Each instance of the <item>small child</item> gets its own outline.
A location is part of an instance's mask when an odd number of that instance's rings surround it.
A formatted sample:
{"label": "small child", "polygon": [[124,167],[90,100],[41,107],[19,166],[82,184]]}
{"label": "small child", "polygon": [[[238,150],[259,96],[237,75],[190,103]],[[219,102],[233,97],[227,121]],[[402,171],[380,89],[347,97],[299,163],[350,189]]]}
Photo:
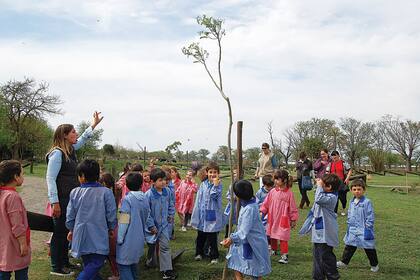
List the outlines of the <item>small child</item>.
{"label": "small child", "polygon": [[114,196],[111,190],[103,186],[97,182],[99,178],[100,170],[99,164],[93,160],[84,160],[76,168],[78,179],[81,185],[70,192],[70,199],[67,207],[66,226],[69,230],[67,238],[71,243],[71,253],[74,258],[82,257],[83,265],[83,271],[79,274],[78,279],[95,279],[108,256],[110,251],[109,246],[109,238],[113,236],[113,231],[117,223],[116,214],[116,205]]}
{"label": "small child", "polygon": [[325,174],[321,179],[317,179],[317,187],[315,195],[314,203],[299,233],[301,235],[312,232],[312,243],[314,244],[313,255],[313,271],[312,276],[314,280],[333,279],[339,279],[340,277],[336,265],[336,257],[333,251],[333,247],[337,247],[339,245],[338,236],[338,231],[337,216],[334,210],[337,200],[337,192],[340,184],[340,180],[338,176],[334,174]]}
{"label": "small child", "polygon": [[174,200],[170,190],[167,186],[166,175],[164,171],[160,168],[156,168],[151,171],[150,177],[153,184],[151,188],[145,193],[150,210],[150,218],[147,223],[147,228],[152,228],[146,235],[146,239],[149,247],[146,266],[149,266],[156,262],[156,248],[159,247],[159,258],[160,270],[163,275],[163,279],[176,279],[176,274],[173,270],[170,247],[169,245],[174,217],[175,211],[174,204]]}
{"label": "small child", "polygon": [[128,193],[122,201],[119,218],[118,225],[117,250],[117,260],[121,280],[133,280],[138,279],[137,265],[143,253],[145,234],[146,236],[147,221],[150,211],[146,195],[140,191],[140,188],[143,180],[142,175],[136,172],[131,172],[126,177],[126,185],[130,191]]}
{"label": "small child", "polygon": [[187,171],[185,180],[182,181],[178,189],[179,195],[179,202],[177,212],[184,216],[184,222],[182,226],[181,230],[185,232],[191,218],[191,214],[194,207],[194,194],[197,193],[197,184],[193,180],[193,170]]}
{"label": "small child", "polygon": [[28,224],[27,215],[23,202],[16,190],[16,187],[21,186],[24,180],[23,173],[23,169],[18,161],[12,160],[5,160],[0,163],[0,219],[1,223],[0,232],[0,279],[10,279],[12,272],[14,272],[16,280],[28,280],[28,268],[31,262],[30,231]]}
{"label": "small child", "polygon": [[169,188],[173,191],[175,199],[175,208],[179,218],[180,219],[181,227],[184,225],[184,215],[180,212],[178,211],[179,207],[180,199],[179,188],[181,184],[181,178],[177,168],[172,166],[171,168],[170,166],[170,175],[171,179],[169,184]]}
{"label": "small child", "polygon": [[143,181],[141,189],[142,192],[145,193],[149,190],[151,186],[150,177],[150,171],[151,170],[147,169],[143,171]]}
{"label": "small child", "polygon": [[377,254],[375,248],[374,225],[374,220],[375,220],[373,208],[371,201],[363,195],[366,189],[366,185],[364,181],[360,179],[357,179],[352,182],[350,190],[353,193],[354,197],[350,204],[350,207],[348,211],[347,230],[344,240],[346,245],[343,253],[342,260],[336,263],[338,268],[345,268],[349,263],[353,255],[357,248],[363,248],[369,260],[372,272],[376,272],[379,270]]}
{"label": "small child", "polygon": [[270,236],[270,240],[272,252],[276,253],[278,249],[278,239],[280,242],[280,248],[281,256],[278,262],[284,264],[288,264],[288,242],[290,239],[290,232],[291,228],[294,228],[298,219],[298,212],[293,194],[291,190],[290,191],[292,180],[286,170],[276,170],[273,176],[274,180],[275,188],[269,192],[265,200],[261,205],[260,210],[264,215],[268,215],[267,224],[267,235]]}
{"label": "small child", "polygon": [[223,226],[222,203],[222,184],[219,176],[220,170],[218,165],[214,162],[209,162],[206,168],[208,179],[201,183],[198,191],[195,205],[192,214],[191,223],[193,228],[197,229],[197,235],[195,260],[200,261],[205,252],[204,251],[206,242],[210,248],[210,254],[211,264],[217,264],[219,256],[217,240],[218,238],[218,234]]}
{"label": "small child", "polygon": [[[112,276],[107,278],[109,279],[107,280],[118,280],[119,278],[119,273],[117,264],[116,259],[116,241],[118,229],[118,227],[116,227],[113,232],[112,236],[110,236],[109,240],[110,252],[108,256],[108,260],[110,264],[111,268]],[[106,172],[103,173],[102,172],[99,179],[99,183],[111,190],[113,191],[116,204],[117,205],[121,199],[121,195],[117,195],[121,194],[120,190],[116,188],[115,187],[115,180],[111,174]]]}
{"label": "small child", "polygon": [[243,280],[243,274],[251,276],[255,279],[262,279],[262,276],[269,274],[271,271],[270,252],[269,254],[267,239],[265,237],[265,230],[260,218],[258,205],[253,194],[252,184],[248,181],[244,180],[240,180],[234,184],[233,189],[235,196],[240,199],[241,207],[238,219],[238,224],[235,232],[230,235],[230,237],[221,242],[224,247],[230,247],[229,253],[226,257],[228,260],[228,268],[235,270],[235,279],[239,280]]}
{"label": "small child", "polygon": [[129,170],[126,171],[126,168],[124,168],[124,173],[117,182],[117,188],[121,190],[121,197],[118,205],[120,205],[121,201],[129,191],[126,185],[126,180],[125,182],[126,175],[130,172],[137,172],[141,174],[142,174],[143,170],[143,166],[141,164],[135,163],[137,164],[130,164]]}
{"label": "small child", "polygon": [[[262,178],[263,187],[262,187],[257,191],[256,196],[256,200],[259,207],[260,207],[265,200],[268,194],[272,189],[274,185],[274,183],[271,175],[264,175]],[[262,213],[261,215],[261,219],[264,226],[267,230],[267,215],[266,215]],[[268,235],[266,240],[270,241],[270,237]]]}

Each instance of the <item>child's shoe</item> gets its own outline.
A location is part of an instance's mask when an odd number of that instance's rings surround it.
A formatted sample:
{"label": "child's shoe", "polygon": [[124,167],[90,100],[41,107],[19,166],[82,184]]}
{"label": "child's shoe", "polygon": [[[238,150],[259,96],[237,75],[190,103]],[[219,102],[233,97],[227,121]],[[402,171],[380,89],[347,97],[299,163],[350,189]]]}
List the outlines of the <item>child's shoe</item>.
{"label": "child's shoe", "polygon": [[177,277],[176,273],[172,270],[166,270],[168,271],[164,271],[162,277],[162,279],[176,279]]}
{"label": "child's shoe", "polygon": [[120,279],[119,276],[111,276],[106,279],[108,280],[119,280]]}
{"label": "child's shoe", "polygon": [[185,226],[182,226],[181,229],[182,232],[186,232],[187,230]]}
{"label": "child's shoe", "polygon": [[59,270],[54,270],[50,272],[50,275],[65,277],[69,276],[73,276],[75,272],[64,269],[57,269]]}
{"label": "child's shoe", "polygon": [[202,260],[202,256],[200,255],[196,255],[194,259],[197,261],[201,261]]}
{"label": "child's shoe", "polygon": [[211,264],[218,264],[218,259],[212,259],[210,263]]}
{"label": "child's shoe", "polygon": [[379,266],[377,265],[375,266],[371,266],[371,269],[369,269],[373,272],[378,272],[379,270]]}
{"label": "child's shoe", "polygon": [[346,216],[346,212],[342,211],[341,214],[341,216]]}
{"label": "child's shoe", "polygon": [[191,222],[190,220],[187,224],[187,227],[191,227]]}
{"label": "child's shoe", "polygon": [[278,262],[283,264],[287,264],[288,262],[288,254],[282,254],[281,257]]}
{"label": "child's shoe", "polygon": [[347,266],[348,265],[342,262],[343,261],[339,261],[336,263],[336,267],[339,268],[346,268]]}

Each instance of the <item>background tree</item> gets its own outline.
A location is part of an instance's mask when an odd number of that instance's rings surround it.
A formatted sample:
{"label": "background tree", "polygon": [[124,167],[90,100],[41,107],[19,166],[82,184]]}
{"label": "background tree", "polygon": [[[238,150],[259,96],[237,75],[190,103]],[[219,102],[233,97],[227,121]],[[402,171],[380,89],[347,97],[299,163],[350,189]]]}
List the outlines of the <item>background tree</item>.
{"label": "background tree", "polygon": [[227,163],[229,158],[229,150],[227,146],[223,145],[220,145],[218,149],[214,155],[215,155],[215,160],[218,161],[225,163]]}
{"label": "background tree", "polygon": [[104,144],[102,148],[104,155],[112,156],[116,155],[115,154],[114,146],[110,144]]}
{"label": "background tree", "polygon": [[[98,154],[98,150],[99,144],[101,141],[103,132],[103,128],[99,129],[96,128],[93,132],[91,137],[90,138],[85,144],[83,147],[76,151],[78,157],[81,159],[89,155],[96,155]],[[90,126],[90,122],[84,121],[82,121],[77,127],[76,131],[80,134],[82,133]]]}
{"label": "background tree", "polygon": [[183,144],[179,141],[174,141],[174,142],[166,147],[165,150],[168,154],[169,158],[172,158],[172,152],[175,152],[179,150],[179,146],[180,146]]}
{"label": "background tree", "polygon": [[363,123],[362,121],[351,118],[340,118],[339,125],[341,129],[340,138],[340,145],[343,152],[347,157],[351,165],[355,165],[357,161],[367,154],[367,150],[369,145],[372,141],[372,133],[374,129],[374,125],[371,123]]}
{"label": "background tree", "polygon": [[41,120],[30,118],[23,124],[21,132],[22,134],[22,140],[21,144],[22,150],[22,157],[44,161],[46,153],[51,146],[52,141],[54,132],[52,128],[48,124],[45,120]]}
{"label": "background tree", "polygon": [[243,153],[244,157],[243,165],[246,166],[252,167],[256,167],[255,164],[258,161],[260,152],[260,148],[258,147],[252,147],[252,148],[245,149]]}
{"label": "background tree", "polygon": [[374,123],[373,130],[371,131],[372,135],[372,141],[368,148],[367,153],[370,163],[374,171],[381,172],[385,170],[385,155],[387,151],[387,142],[385,137],[384,132],[380,126]]}
{"label": "background tree", "polygon": [[207,158],[210,153],[210,151],[206,149],[203,148],[198,151],[198,155],[201,161],[203,161],[203,162],[208,160],[208,158]]}
{"label": "background tree", "polygon": [[379,124],[384,131],[385,138],[386,138],[392,150],[396,151],[402,156],[406,163],[406,171],[412,171],[411,162],[414,152],[420,145],[420,122],[416,121],[408,120],[401,120],[400,118],[391,116],[392,115],[387,115],[382,118]]}
{"label": "background tree", "polygon": [[11,147],[13,139],[13,133],[9,128],[9,123],[8,121],[6,109],[0,98],[0,160],[6,159],[11,157]]}
{"label": "background tree", "polygon": [[24,141],[23,128],[30,119],[43,120],[45,115],[54,114],[60,114],[61,112],[57,106],[63,103],[57,95],[51,95],[47,94],[48,88],[48,84],[44,82],[38,83],[37,85],[33,79],[26,78],[22,81],[16,81],[12,80],[7,82],[2,86],[0,87],[1,97],[1,103],[4,104],[9,125],[8,127],[13,134],[14,142],[11,147],[13,156],[13,158],[20,159],[22,158],[23,146],[22,142]]}

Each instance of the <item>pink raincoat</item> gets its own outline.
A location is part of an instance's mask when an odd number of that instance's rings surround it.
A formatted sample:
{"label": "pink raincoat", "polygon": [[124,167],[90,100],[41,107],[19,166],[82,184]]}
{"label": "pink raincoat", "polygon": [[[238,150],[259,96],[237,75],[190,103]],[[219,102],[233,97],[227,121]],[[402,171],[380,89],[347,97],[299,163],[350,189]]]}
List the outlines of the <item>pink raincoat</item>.
{"label": "pink raincoat", "polygon": [[193,210],[194,206],[194,195],[197,191],[197,186],[194,182],[190,181],[190,182],[183,180],[180,185],[178,189],[178,193],[179,201],[178,205],[177,212],[184,214],[188,213],[191,214]]}
{"label": "pink raincoat", "polygon": [[145,193],[151,188],[152,184],[149,182],[150,183],[146,182],[143,182],[141,189],[142,192]]}
{"label": "pink raincoat", "polygon": [[287,241],[290,240],[290,221],[298,221],[298,210],[294,198],[293,192],[288,188],[283,189],[276,187],[269,192],[266,198],[260,207],[260,211],[265,214],[267,214],[267,223],[266,232],[268,236],[275,239]]}

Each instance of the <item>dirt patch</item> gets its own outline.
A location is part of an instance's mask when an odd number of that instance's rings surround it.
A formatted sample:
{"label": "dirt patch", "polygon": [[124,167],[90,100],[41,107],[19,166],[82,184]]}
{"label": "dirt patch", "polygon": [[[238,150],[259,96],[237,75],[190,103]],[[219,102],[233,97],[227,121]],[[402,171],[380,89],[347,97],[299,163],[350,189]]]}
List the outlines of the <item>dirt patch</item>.
{"label": "dirt patch", "polygon": [[[42,178],[36,177],[26,176],[23,185],[21,189],[20,194],[23,200],[25,206],[28,211],[30,211],[43,214],[45,209],[46,204],[48,200],[47,191],[47,187],[46,180]],[[47,246],[45,242],[49,239],[50,233],[35,231],[31,231],[31,246],[33,251],[41,250]]]}

